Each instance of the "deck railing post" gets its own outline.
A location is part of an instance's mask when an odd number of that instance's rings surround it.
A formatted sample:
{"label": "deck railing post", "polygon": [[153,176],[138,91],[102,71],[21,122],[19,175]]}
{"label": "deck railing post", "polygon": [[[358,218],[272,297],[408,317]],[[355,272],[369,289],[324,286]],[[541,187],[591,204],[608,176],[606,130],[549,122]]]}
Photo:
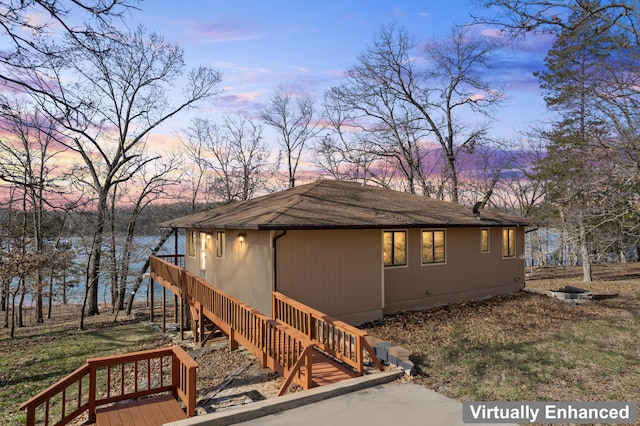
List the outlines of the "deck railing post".
{"label": "deck railing post", "polygon": [[30,404],[27,408],[27,413],[26,426],[35,426],[35,411],[36,407],[35,404]]}
{"label": "deck railing post", "polygon": [[174,323],[178,324],[178,295],[175,295],[174,293]]}
{"label": "deck railing post", "polygon": [[162,330],[163,334],[166,333],[166,289],[163,285],[162,288]]}
{"label": "deck railing post", "polygon": [[150,300],[150,322],[154,323],[154,282],[153,278],[149,278],[149,282]]}
{"label": "deck railing post", "polygon": [[355,339],[356,348],[356,352],[357,368],[360,375],[364,375],[364,357],[363,350],[364,350],[362,342],[365,338],[362,336],[356,336]]}
{"label": "deck railing post", "polygon": [[184,300],[181,296],[180,299],[179,304],[180,318],[179,322],[180,332],[180,340],[184,340]]}
{"label": "deck railing post", "polygon": [[261,359],[262,365],[263,368],[267,367],[267,354],[268,346],[267,337],[268,339],[267,332],[267,325],[265,321],[261,321],[261,341],[262,355]]}
{"label": "deck railing post", "polygon": [[[198,310],[198,342],[202,347],[204,344],[204,336],[205,332],[204,319],[203,310],[202,306],[200,302],[196,301],[196,305]],[[195,335],[195,331],[194,329],[194,333]]]}
{"label": "deck railing post", "polygon": [[276,292],[272,292],[272,318],[277,319],[278,319],[277,303],[277,299],[275,293]]}
{"label": "deck railing post", "polygon": [[235,339],[235,329],[231,326],[229,334],[229,350],[232,351],[237,350],[238,348],[238,343]]}
{"label": "deck railing post", "polygon": [[308,350],[304,351],[306,352],[306,361],[305,359],[306,367],[306,376],[305,381],[306,385],[306,389],[311,389],[313,385],[312,382],[312,364],[313,366],[312,357],[312,346],[308,346]]}
{"label": "deck railing post", "polygon": [[88,411],[89,421],[91,422],[95,421],[96,411],[96,403],[97,381],[97,367],[95,363],[91,362],[89,364],[89,383],[88,406]]}

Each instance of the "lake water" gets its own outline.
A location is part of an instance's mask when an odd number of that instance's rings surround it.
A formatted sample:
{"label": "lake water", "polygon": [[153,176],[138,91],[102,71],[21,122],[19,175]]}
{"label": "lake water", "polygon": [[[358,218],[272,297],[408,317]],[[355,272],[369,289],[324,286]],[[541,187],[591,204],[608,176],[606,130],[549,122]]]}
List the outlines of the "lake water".
{"label": "lake water", "polygon": [[[68,273],[67,280],[70,284],[67,288],[67,304],[81,304],[84,297],[85,286],[86,252],[81,247],[80,239],[70,239],[71,244],[77,250],[73,270]],[[134,250],[130,267],[130,274],[127,285],[129,291],[134,282],[137,275],[159,240],[161,236],[142,236],[134,239]],[[111,306],[109,271],[105,271],[101,274],[98,290],[99,303],[101,307],[105,305]],[[146,301],[149,297],[149,283],[148,270],[145,277],[135,296],[134,301]],[[57,279],[55,283],[53,303],[58,304],[63,302],[61,280]],[[174,254],[174,237],[172,236],[165,243],[158,254]],[[183,235],[178,235],[178,254],[184,254],[185,241]],[[155,284],[154,288],[155,296],[158,301],[161,296],[161,286]],[[32,296],[28,295],[25,299],[25,307],[33,304]],[[105,262],[105,253],[102,254],[103,268],[109,267]]]}

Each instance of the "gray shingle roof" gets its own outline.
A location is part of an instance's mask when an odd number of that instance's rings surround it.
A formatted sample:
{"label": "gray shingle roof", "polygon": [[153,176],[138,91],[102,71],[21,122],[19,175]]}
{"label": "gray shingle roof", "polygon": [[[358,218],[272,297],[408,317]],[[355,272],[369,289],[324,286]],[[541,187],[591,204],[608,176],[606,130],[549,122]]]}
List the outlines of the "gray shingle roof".
{"label": "gray shingle roof", "polygon": [[471,207],[354,182],[329,180],[319,180],[312,183],[245,201],[233,203],[162,223],[163,226],[176,228],[217,229],[259,229],[263,230],[302,229],[379,228],[413,227],[476,226],[526,226],[531,224],[524,218],[487,210],[481,210],[480,219],[474,216]]}

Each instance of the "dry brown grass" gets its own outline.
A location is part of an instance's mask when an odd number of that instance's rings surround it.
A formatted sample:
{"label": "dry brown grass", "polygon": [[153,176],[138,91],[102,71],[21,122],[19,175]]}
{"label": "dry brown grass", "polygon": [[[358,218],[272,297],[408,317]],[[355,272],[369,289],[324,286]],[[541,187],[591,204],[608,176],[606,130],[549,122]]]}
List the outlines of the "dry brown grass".
{"label": "dry brown grass", "polygon": [[384,322],[366,327],[369,334],[404,346],[413,353],[412,359],[417,368],[416,382],[457,399],[481,401],[640,401],[640,276],[640,263],[614,266],[596,266],[593,283],[582,283],[579,268],[543,269],[528,275],[527,288],[555,289],[569,285],[585,288],[597,294],[618,295],[612,298],[574,305],[539,294],[521,293],[442,307],[424,311],[403,313],[385,318]]}
{"label": "dry brown grass", "polygon": [[[522,293],[390,316],[383,321],[366,327],[370,334],[405,347],[413,353],[412,359],[417,368],[415,382],[459,400],[522,401],[640,401],[640,264],[595,267],[594,283],[583,284],[577,268],[555,268],[538,270],[528,275],[527,287],[542,289],[555,289],[569,285],[586,288],[597,294],[618,295],[612,298],[575,306],[538,294]],[[15,339],[8,338],[8,330],[0,329],[0,424],[20,424],[24,416],[17,411],[19,404],[78,367],[89,357],[175,344],[148,326],[146,314],[142,313],[133,318],[118,317],[117,323],[110,313],[87,319],[87,331],[77,331],[77,312],[57,307],[53,320],[19,329]],[[200,364],[198,389],[200,396],[208,393],[239,367],[252,360],[246,352],[229,352],[227,345],[210,343],[202,349],[187,348]],[[266,372],[252,367],[233,385],[245,393],[250,392],[239,385],[274,379]],[[272,395],[265,391],[263,397]]]}

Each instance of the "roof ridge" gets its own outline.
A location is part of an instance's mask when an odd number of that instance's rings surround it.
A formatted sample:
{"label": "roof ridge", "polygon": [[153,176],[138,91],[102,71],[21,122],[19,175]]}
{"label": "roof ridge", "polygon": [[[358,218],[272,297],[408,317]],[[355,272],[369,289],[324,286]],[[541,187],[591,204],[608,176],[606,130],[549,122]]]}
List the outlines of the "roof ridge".
{"label": "roof ridge", "polygon": [[279,217],[286,213],[290,209],[294,207],[303,201],[305,195],[313,189],[320,185],[324,180],[317,180],[313,182],[299,187],[290,188],[282,192],[285,193],[288,191],[293,191],[297,192],[291,200],[280,207],[274,211],[266,221],[268,223],[272,223]]}

